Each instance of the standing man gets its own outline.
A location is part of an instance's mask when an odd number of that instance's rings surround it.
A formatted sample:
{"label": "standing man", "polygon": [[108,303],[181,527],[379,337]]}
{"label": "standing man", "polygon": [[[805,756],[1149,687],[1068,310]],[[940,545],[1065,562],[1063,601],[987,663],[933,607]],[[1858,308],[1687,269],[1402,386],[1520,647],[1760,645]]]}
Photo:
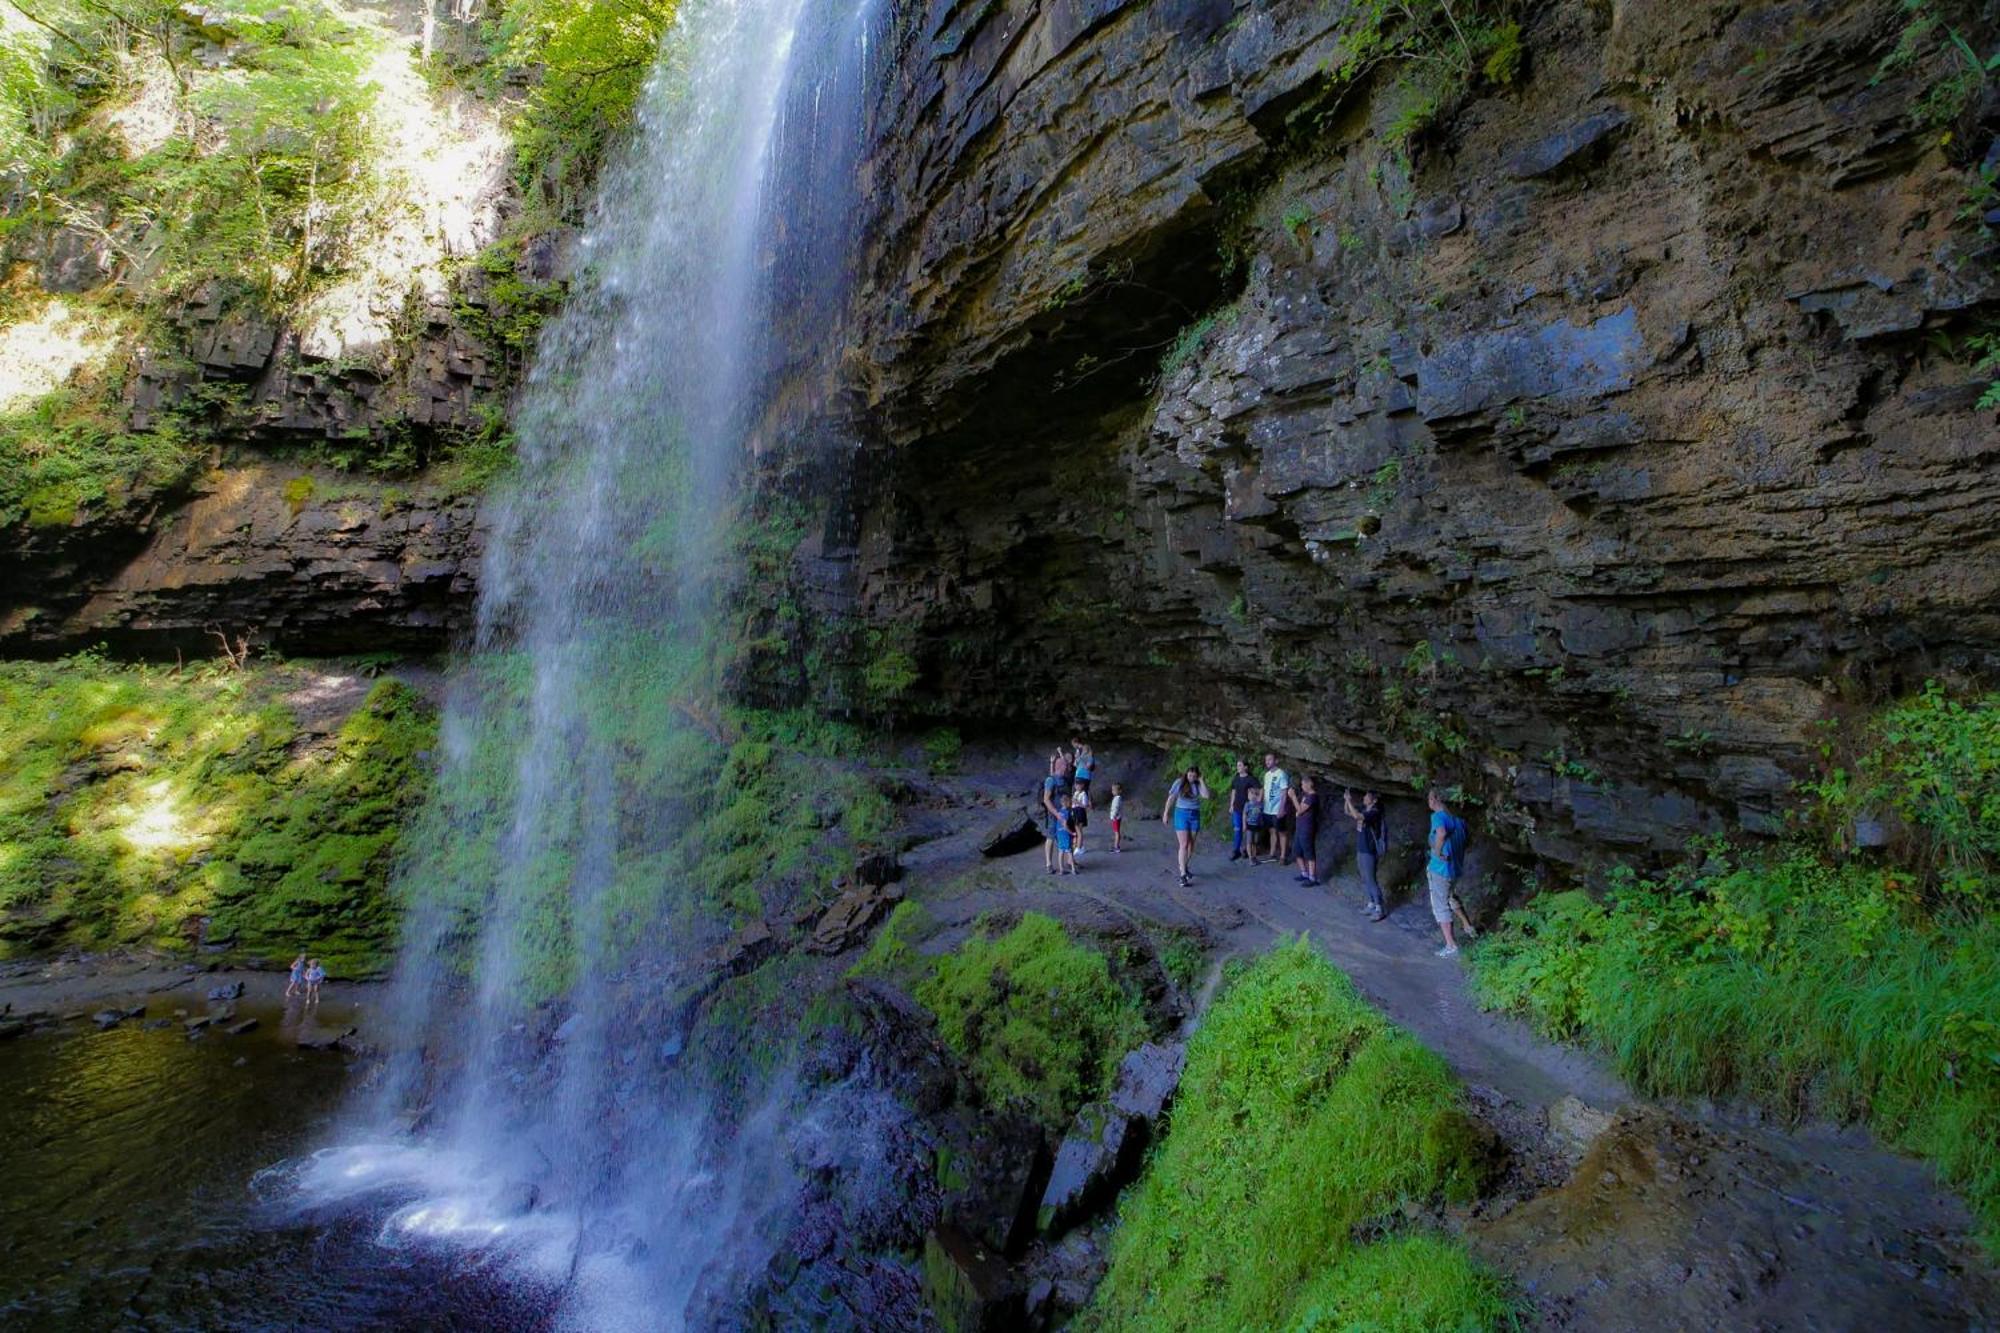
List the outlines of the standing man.
{"label": "standing man", "polygon": [[[1264,758],[1265,769],[1261,783],[1264,826],[1268,832],[1269,841],[1268,858],[1283,864],[1288,858],[1289,836],[1282,819],[1286,813],[1286,794],[1290,786],[1289,775],[1278,764],[1275,754],[1267,752]],[[1253,865],[1260,864],[1253,847]]]}
{"label": "standing man", "polygon": [[1445,946],[1435,952],[1441,957],[1455,956],[1459,951],[1454,939],[1452,901],[1456,881],[1462,869],[1468,831],[1464,821],[1449,810],[1443,792],[1435,787],[1428,792],[1428,804],[1432,813],[1429,827],[1427,877],[1430,905],[1434,919],[1441,929]]}
{"label": "standing man", "polygon": [[1230,783],[1229,810],[1233,836],[1232,850],[1229,860],[1233,862],[1255,853],[1255,827],[1248,828],[1252,847],[1245,849],[1246,822],[1249,818],[1253,802],[1261,804],[1258,782],[1251,775],[1247,758],[1239,758],[1235,765],[1235,773]]}

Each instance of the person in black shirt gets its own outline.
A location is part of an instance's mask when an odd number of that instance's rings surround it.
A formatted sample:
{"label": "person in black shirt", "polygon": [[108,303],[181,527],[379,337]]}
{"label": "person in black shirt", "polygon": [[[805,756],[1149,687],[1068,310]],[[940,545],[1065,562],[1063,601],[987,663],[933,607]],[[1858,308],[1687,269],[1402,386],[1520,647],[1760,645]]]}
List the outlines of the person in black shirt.
{"label": "person in black shirt", "polygon": [[1248,760],[1240,758],[1236,761],[1235,774],[1230,783],[1229,808],[1233,837],[1231,861],[1242,859],[1248,854],[1245,848],[1246,824],[1252,804],[1261,798],[1254,794],[1261,792],[1260,784],[1251,774]]}
{"label": "person in black shirt", "polygon": [[1386,915],[1382,890],[1377,879],[1377,863],[1386,849],[1386,836],[1383,811],[1378,794],[1372,790],[1363,792],[1357,807],[1354,792],[1350,787],[1344,794],[1345,811],[1355,826],[1355,844],[1358,872],[1368,900],[1364,910],[1371,920],[1382,921]]}
{"label": "person in black shirt", "polygon": [[1320,800],[1315,777],[1306,775],[1298,788],[1287,793],[1294,820],[1293,850],[1295,862],[1299,867],[1298,881],[1305,886],[1318,886],[1321,882],[1317,874],[1316,837]]}

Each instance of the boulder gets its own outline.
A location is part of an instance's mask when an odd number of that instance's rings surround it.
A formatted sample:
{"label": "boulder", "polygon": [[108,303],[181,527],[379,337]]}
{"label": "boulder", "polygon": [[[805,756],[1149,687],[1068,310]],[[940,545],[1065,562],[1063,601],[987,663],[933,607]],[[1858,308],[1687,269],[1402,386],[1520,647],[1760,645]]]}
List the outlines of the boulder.
{"label": "boulder", "polygon": [[231,1001],[241,998],[245,992],[245,984],[238,979],[209,989],[206,993],[206,998],[211,1001]]}
{"label": "boulder", "polygon": [[979,847],[982,855],[991,858],[1011,856],[1036,848],[1042,844],[1044,837],[1040,824],[1028,815],[1017,815],[997,822],[989,828]]}
{"label": "boulder", "polygon": [[1588,1105],[1573,1095],[1566,1095],[1550,1105],[1547,1111],[1547,1122],[1551,1138],[1567,1160],[1573,1163],[1580,1161],[1593,1143],[1610,1127],[1614,1115]]}
{"label": "boulder", "polygon": [[296,1040],[296,1047],[307,1050],[329,1050],[341,1047],[347,1038],[351,1037],[359,1030],[351,1026],[341,1030],[314,1028],[299,1034]]}
{"label": "boulder", "polygon": [[926,1300],[939,1325],[956,1333],[1002,1333],[1019,1327],[1023,1316],[1023,1295],[1005,1258],[949,1225],[939,1225],[925,1239],[923,1283]]}
{"label": "boulder", "polygon": [[807,943],[808,951],[828,955],[840,953],[862,942],[875,924],[903,896],[901,888],[891,883],[868,883],[864,881],[845,890],[821,915]]}
{"label": "boulder", "polygon": [[204,1031],[215,1021],[212,1016],[205,1015],[187,1019],[184,1024],[185,1031],[191,1036],[196,1035]]}
{"label": "boulder", "polygon": [[234,1037],[239,1037],[257,1029],[259,1025],[259,1019],[250,1017],[238,1021],[228,1026],[225,1030],[227,1035]]}
{"label": "boulder", "polygon": [[1037,1227],[1045,1233],[1060,1233],[1096,1209],[1137,1173],[1154,1126],[1176,1090],[1185,1060],[1185,1045],[1150,1043],[1129,1053],[1121,1065],[1110,1097],[1081,1109],[1059,1148],[1037,1212]]}
{"label": "boulder", "polygon": [[92,1020],[100,1030],[106,1030],[118,1026],[123,1020],[125,1016],[122,1011],[114,1010],[105,1010],[92,1015]]}
{"label": "boulder", "polygon": [[901,879],[903,871],[898,858],[893,851],[879,851],[862,858],[856,867],[855,878],[859,885],[877,887],[894,883]]}

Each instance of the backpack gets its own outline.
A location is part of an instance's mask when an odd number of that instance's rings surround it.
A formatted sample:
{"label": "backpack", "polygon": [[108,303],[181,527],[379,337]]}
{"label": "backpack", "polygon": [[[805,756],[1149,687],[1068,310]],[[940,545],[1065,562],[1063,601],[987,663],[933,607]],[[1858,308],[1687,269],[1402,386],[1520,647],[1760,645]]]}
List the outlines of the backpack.
{"label": "backpack", "polygon": [[1456,880],[1463,871],[1466,852],[1469,841],[1469,828],[1463,819],[1454,814],[1449,817],[1451,821],[1446,830],[1443,850],[1446,863],[1450,868],[1450,877]]}

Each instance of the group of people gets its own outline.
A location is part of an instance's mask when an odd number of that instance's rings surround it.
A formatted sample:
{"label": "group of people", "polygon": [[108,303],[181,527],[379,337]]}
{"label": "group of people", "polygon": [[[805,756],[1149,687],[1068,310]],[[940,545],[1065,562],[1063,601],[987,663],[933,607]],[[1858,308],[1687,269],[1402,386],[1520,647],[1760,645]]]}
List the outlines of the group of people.
{"label": "group of people", "polygon": [[303,953],[295,957],[290,967],[288,984],[283,996],[288,999],[302,995],[308,1005],[316,1004],[320,996],[320,989],[326,978],[326,970],[318,958],[309,958]]}
{"label": "group of people", "polygon": [[[1048,760],[1048,773],[1042,784],[1041,801],[1044,830],[1045,867],[1050,874],[1077,874],[1077,860],[1086,850],[1084,845],[1093,803],[1091,787],[1098,762],[1092,749],[1074,738],[1068,747],[1057,747]],[[1114,853],[1123,853],[1122,784],[1111,785],[1107,815]]]}
{"label": "group of people", "polygon": [[[1266,753],[1261,777],[1253,776],[1248,758],[1238,758],[1226,791],[1233,843],[1229,859],[1294,866],[1297,883],[1311,888],[1322,885],[1317,845],[1324,820],[1330,817],[1318,777],[1306,774],[1295,784],[1273,753]],[[1092,802],[1090,788],[1098,763],[1090,748],[1075,739],[1052,752],[1041,792],[1045,827],[1045,864],[1049,874],[1076,874]],[[1446,795],[1435,787],[1426,795],[1431,815],[1428,828],[1426,874],[1430,909],[1444,939],[1438,954],[1447,958],[1459,952],[1454,931],[1455,884],[1463,869],[1469,829],[1450,809]],[[1377,791],[1345,788],[1340,813],[1352,826],[1358,877],[1367,899],[1362,910],[1372,922],[1386,919],[1387,910],[1376,869],[1389,848],[1384,806]],[[1161,822],[1175,831],[1178,879],[1184,888],[1193,882],[1192,861],[1201,826],[1202,807],[1213,795],[1198,767],[1190,765],[1172,780],[1161,813]],[[1123,852],[1122,785],[1111,786],[1109,817],[1114,852]]]}

